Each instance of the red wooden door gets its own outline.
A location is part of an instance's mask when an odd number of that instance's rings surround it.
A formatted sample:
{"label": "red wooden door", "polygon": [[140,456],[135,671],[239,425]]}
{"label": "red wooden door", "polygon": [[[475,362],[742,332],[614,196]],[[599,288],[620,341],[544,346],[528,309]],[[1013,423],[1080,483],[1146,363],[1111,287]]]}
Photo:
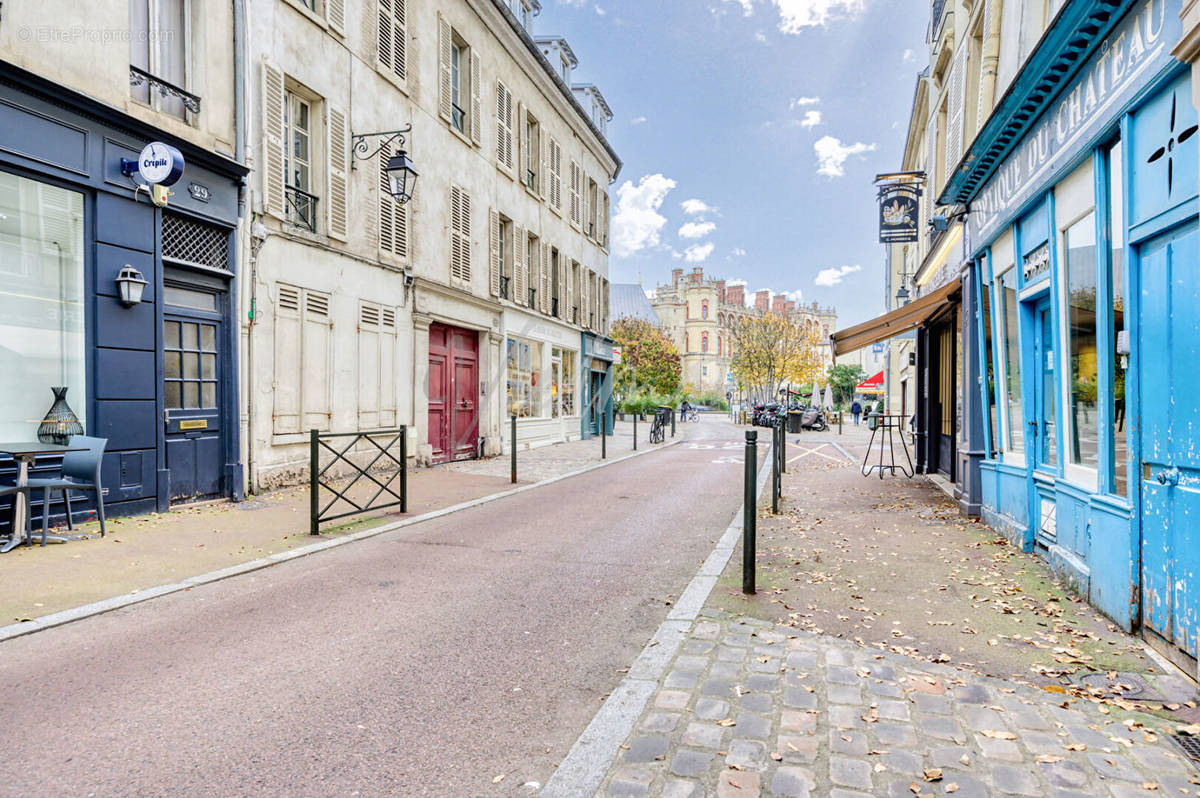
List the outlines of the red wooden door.
{"label": "red wooden door", "polygon": [[429,439],[433,449],[433,462],[444,462],[475,457],[478,445],[478,347],[477,334],[470,330],[434,323],[430,327],[429,364]]}

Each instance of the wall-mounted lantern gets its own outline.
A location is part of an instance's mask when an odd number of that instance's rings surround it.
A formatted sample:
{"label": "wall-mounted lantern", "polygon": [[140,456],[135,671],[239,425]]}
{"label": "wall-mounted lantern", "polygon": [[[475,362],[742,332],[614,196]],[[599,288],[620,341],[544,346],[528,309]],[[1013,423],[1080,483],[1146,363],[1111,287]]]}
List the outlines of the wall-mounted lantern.
{"label": "wall-mounted lantern", "polygon": [[[404,205],[413,197],[418,174],[404,147],[406,134],[411,132],[412,127],[411,123],[400,130],[353,135],[351,139],[352,147],[352,169],[358,160],[368,160],[375,157],[385,148],[390,147],[394,141],[399,149],[389,157],[385,169],[388,178],[389,192],[397,204]],[[369,139],[387,137],[372,153],[370,150]]]}
{"label": "wall-mounted lantern", "polygon": [[127,308],[136,305],[141,302],[147,281],[143,277],[142,273],[127,263],[116,277],[116,283],[121,304]]}

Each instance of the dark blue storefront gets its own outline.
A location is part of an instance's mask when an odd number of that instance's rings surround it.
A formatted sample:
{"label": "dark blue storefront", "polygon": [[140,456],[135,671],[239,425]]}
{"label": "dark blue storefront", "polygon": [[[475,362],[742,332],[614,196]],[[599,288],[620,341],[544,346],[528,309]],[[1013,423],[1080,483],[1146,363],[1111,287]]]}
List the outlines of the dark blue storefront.
{"label": "dark blue storefront", "polygon": [[581,421],[581,437],[586,439],[600,435],[601,419],[607,419],[606,429],[613,430],[612,386],[613,382],[613,340],[584,331],[582,335],[581,352],[581,369],[583,409]]}
{"label": "dark blue storefront", "polygon": [[[115,515],[167,509],[172,503],[213,498],[241,498],[242,476],[239,461],[237,397],[236,238],[240,190],[246,170],[229,158],[199,149],[115,110],[12,67],[0,63],[0,375],[0,440],[35,440],[38,423],[52,404],[51,387],[67,386],[67,399],[89,435],[108,439],[102,470],[106,510]],[[151,141],[164,141],[182,152],[187,168],[163,208],[120,169],[122,158],[133,159]],[[128,308],[119,301],[117,276],[126,265],[138,270],[147,282],[142,301]],[[0,500],[0,533],[6,531],[11,515],[6,500]],[[10,482],[14,463],[0,458],[0,481]],[[57,461],[39,461],[34,471],[55,474]],[[93,508],[92,497],[81,495],[74,508]],[[40,496],[34,497],[33,518],[41,518]]]}

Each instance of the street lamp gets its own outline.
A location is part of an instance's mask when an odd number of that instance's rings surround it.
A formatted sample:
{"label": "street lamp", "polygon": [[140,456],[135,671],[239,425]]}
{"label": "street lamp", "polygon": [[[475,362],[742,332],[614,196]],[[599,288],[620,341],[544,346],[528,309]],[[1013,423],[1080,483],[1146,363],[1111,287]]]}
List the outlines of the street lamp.
{"label": "street lamp", "polygon": [[910,294],[906,286],[902,284],[898,291],[897,290],[896,298],[899,304],[907,304],[910,298]]}
{"label": "street lamp", "polygon": [[[411,132],[412,125],[410,124],[399,130],[359,134],[351,136],[352,150],[352,169],[356,167],[356,161],[372,159],[395,142],[398,148],[395,154],[390,155],[384,168],[387,176],[389,192],[397,204],[404,205],[413,197],[418,174],[404,147],[405,143],[405,135]],[[372,153],[368,139],[386,138]]]}

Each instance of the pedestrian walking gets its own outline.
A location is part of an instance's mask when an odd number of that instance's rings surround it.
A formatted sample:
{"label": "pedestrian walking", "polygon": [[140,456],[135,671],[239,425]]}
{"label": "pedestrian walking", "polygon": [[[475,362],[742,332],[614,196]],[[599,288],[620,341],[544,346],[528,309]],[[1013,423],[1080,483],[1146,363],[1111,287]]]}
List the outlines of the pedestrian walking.
{"label": "pedestrian walking", "polygon": [[856,398],[850,407],[853,418],[853,422],[855,426],[859,425],[860,418],[862,411],[862,406]]}

